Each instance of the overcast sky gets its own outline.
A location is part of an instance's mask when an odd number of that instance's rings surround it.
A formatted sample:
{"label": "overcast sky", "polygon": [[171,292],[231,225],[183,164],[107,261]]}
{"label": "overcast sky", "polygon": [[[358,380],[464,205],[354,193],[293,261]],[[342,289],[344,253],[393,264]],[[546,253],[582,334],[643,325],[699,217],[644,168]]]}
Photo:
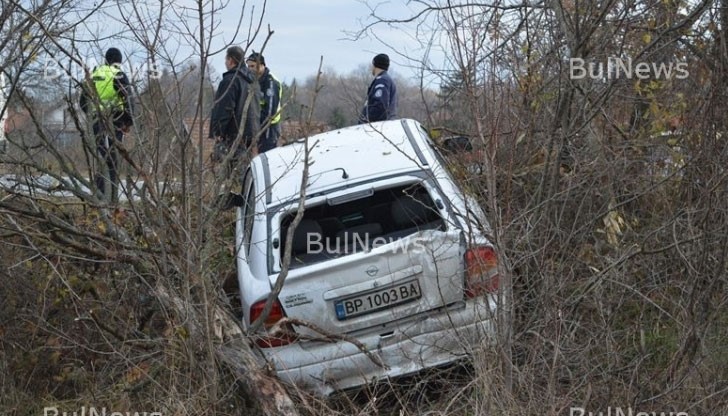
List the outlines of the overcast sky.
{"label": "overcast sky", "polygon": [[[353,39],[355,33],[376,20],[368,4],[373,5],[378,16],[389,19],[411,17],[413,12],[404,0],[268,0],[260,33],[250,47],[258,52],[262,46],[269,25],[274,32],[264,51],[267,65],[280,80],[290,84],[294,78],[301,82],[315,74],[323,56],[323,70],[332,69],[339,74],[347,74],[362,67],[368,68],[374,55],[387,52],[391,60],[390,71],[394,76],[412,78],[416,76],[405,56],[420,59],[424,54],[418,38],[424,36],[413,27],[374,25],[363,38]],[[84,14],[92,10],[96,0],[87,0],[87,8],[78,8],[78,19],[85,21],[73,36],[91,64],[102,56],[108,46],[119,46],[125,54],[125,63],[132,67],[144,65],[148,54],[134,31],[130,31],[128,25],[146,29],[146,36],[155,37],[156,19],[161,4],[164,9],[165,19],[162,36],[156,47],[162,47],[165,58],[163,65],[188,65],[200,60],[193,46],[199,31],[197,24],[198,14],[194,0],[171,0],[162,3],[115,1],[105,2],[101,11],[88,18]],[[252,13],[256,21],[260,18],[263,0],[246,0],[243,21],[239,21],[243,3],[231,0],[214,14],[215,26],[211,51],[223,51],[210,58],[213,78],[218,78],[224,71],[224,50],[230,43],[245,47]],[[206,8],[219,7],[221,2],[205,2]],[[208,13],[205,24],[211,21]]]}
{"label": "overcast sky", "polygon": [[[275,32],[265,49],[264,55],[268,66],[280,80],[289,83],[295,78],[302,82],[306,77],[315,75],[322,56],[324,69],[333,68],[337,73],[346,74],[360,67],[369,65],[373,56],[380,52],[387,53],[391,60],[391,72],[402,76],[411,74],[406,61],[399,53],[415,55],[419,52],[419,44],[415,41],[416,35],[406,30],[391,29],[384,25],[376,25],[366,38],[353,40],[351,32],[357,31],[373,20],[370,9],[359,0],[269,0],[263,22],[264,29],[268,25]],[[389,17],[402,17],[410,13],[404,1],[400,0],[385,1],[375,0],[369,3],[377,5],[377,14]],[[223,67],[223,57],[212,60],[216,67]],[[262,46],[263,37],[253,43],[253,48],[257,50]],[[236,22],[225,22],[231,26]],[[230,20],[236,19],[232,14]]]}

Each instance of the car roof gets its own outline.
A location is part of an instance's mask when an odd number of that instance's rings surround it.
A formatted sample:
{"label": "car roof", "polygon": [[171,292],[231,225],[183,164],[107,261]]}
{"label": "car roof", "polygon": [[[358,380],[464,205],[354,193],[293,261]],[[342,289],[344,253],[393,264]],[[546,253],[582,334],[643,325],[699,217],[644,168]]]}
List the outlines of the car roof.
{"label": "car roof", "polygon": [[[352,126],[308,137],[309,155],[309,181],[306,193],[310,195],[319,191],[349,183],[353,184],[377,177],[389,176],[410,171],[422,170],[428,163],[417,144],[422,143],[421,126],[414,120],[403,119]],[[275,205],[295,199],[299,196],[305,150],[305,140],[299,140],[292,144],[276,148],[254,158],[251,163],[258,174],[258,179],[266,179],[266,205]]]}

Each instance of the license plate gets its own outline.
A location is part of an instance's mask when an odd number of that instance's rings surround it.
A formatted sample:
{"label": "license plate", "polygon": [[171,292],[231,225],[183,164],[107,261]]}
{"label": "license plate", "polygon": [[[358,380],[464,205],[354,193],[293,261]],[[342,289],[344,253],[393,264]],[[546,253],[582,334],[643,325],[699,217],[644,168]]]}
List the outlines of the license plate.
{"label": "license plate", "polygon": [[421,298],[421,292],[419,284],[417,280],[411,280],[399,284],[346,299],[340,300],[335,302],[335,309],[338,320],[343,320],[412,301]]}

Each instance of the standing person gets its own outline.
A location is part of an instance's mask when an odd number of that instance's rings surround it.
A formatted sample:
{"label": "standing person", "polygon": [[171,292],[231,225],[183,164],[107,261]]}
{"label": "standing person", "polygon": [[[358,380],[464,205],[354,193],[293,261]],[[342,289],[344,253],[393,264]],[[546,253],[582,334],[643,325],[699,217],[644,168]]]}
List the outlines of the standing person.
{"label": "standing person", "polygon": [[276,147],[280,134],[281,108],[282,90],[280,81],[273,75],[267,67],[263,55],[253,52],[247,59],[247,67],[258,76],[258,80],[263,97],[260,101],[261,110],[260,119],[261,126],[264,130],[258,142],[258,154],[263,153]]}
{"label": "standing person", "polygon": [[373,59],[371,73],[375,77],[368,89],[367,99],[359,117],[359,124],[364,123],[387,120],[393,119],[397,117],[397,98],[396,85],[388,73],[390,62],[388,55],[384,54],[378,54]]}
{"label": "standing person", "polygon": [[[94,181],[99,192],[113,203],[118,202],[119,166],[118,147],[122,142],[124,134],[128,132],[133,123],[132,111],[130,100],[131,87],[127,75],[121,70],[122,54],[119,49],[112,47],[105,52],[105,64],[94,68],[91,77],[93,88],[83,88],[79,104],[84,112],[93,116],[93,132],[96,139],[98,156],[104,161],[102,168],[95,175]],[[95,91],[95,96],[90,90]]]}
{"label": "standing person", "polygon": [[254,85],[255,77],[243,63],[244,53],[240,47],[234,46],[227,49],[225,60],[226,71],[217,89],[210,118],[209,138],[217,140],[213,154],[213,161],[221,162],[229,152],[233,151],[233,156],[230,166],[226,166],[226,173],[232,173],[228,168],[234,167],[240,157],[251,145],[259,129],[259,111],[257,87]]}

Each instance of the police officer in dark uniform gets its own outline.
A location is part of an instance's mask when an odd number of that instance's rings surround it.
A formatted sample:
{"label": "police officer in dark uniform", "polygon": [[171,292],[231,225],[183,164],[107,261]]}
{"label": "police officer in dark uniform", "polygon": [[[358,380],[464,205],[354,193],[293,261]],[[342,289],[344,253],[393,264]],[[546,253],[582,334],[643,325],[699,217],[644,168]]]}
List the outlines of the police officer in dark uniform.
{"label": "police officer in dark uniform", "polygon": [[[258,153],[263,153],[276,147],[280,132],[282,89],[280,81],[274,76],[266,65],[265,58],[259,53],[254,52],[247,58],[246,62],[249,69],[253,72],[257,74],[262,96],[260,101],[261,111],[260,117],[261,127],[264,129],[258,143]],[[264,127],[269,123],[267,128]]]}
{"label": "police officer in dark uniform", "polygon": [[209,137],[217,141],[213,155],[213,160],[219,162],[230,152],[234,151],[231,166],[225,166],[226,172],[237,163],[239,158],[251,145],[259,130],[259,94],[255,85],[255,75],[243,64],[244,52],[240,47],[234,46],[227,49],[225,61],[226,70],[217,89],[210,118]]}
{"label": "police officer in dark uniform", "polygon": [[372,75],[375,77],[368,89],[367,99],[359,117],[359,123],[364,123],[395,119],[397,116],[397,98],[396,85],[388,73],[390,62],[388,55],[384,54],[378,54],[373,58],[372,65]]}

